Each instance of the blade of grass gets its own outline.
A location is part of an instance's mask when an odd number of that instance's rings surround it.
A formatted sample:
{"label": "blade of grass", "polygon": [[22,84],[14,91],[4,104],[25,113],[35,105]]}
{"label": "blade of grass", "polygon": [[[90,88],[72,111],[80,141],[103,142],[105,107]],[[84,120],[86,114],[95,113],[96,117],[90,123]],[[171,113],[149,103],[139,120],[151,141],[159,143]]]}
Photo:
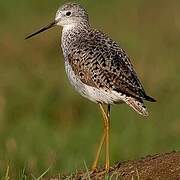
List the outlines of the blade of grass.
{"label": "blade of grass", "polygon": [[32,174],[32,177],[36,180],[41,180],[49,171],[51,167],[49,167],[46,171],[41,174],[38,178],[35,178]]}
{"label": "blade of grass", "polygon": [[87,174],[88,178],[87,176],[88,180],[91,180],[88,168],[85,161],[84,162],[85,169],[87,173]]}

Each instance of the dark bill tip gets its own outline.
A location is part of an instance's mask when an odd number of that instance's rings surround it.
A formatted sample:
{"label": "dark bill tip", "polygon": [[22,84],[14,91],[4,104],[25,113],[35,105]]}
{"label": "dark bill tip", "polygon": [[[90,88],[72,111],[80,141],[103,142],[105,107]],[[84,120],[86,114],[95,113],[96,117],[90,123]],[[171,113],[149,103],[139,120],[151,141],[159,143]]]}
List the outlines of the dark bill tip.
{"label": "dark bill tip", "polygon": [[44,27],[43,27],[40,29],[26,36],[25,39],[28,39],[38,34],[51,28],[55,26],[57,22],[55,21],[52,22]]}

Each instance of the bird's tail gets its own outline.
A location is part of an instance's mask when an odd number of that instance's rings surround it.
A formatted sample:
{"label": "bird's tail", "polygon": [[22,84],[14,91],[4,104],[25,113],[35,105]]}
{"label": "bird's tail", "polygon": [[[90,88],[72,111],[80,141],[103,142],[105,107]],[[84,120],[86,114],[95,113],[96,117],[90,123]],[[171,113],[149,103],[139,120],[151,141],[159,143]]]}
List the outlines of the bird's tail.
{"label": "bird's tail", "polygon": [[148,116],[149,115],[147,110],[142,100],[138,100],[132,97],[128,97],[125,102],[137,112],[141,115],[146,116]]}
{"label": "bird's tail", "polygon": [[152,102],[156,102],[157,101],[153,98],[147,95],[145,95],[145,100]]}

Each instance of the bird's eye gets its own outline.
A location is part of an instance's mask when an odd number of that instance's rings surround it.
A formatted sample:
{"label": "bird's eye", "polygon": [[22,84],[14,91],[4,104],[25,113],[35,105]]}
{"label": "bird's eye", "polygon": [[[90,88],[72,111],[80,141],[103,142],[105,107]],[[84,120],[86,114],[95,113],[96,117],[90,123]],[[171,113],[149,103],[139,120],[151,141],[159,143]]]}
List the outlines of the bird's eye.
{"label": "bird's eye", "polygon": [[66,16],[70,16],[71,14],[71,12],[69,10],[67,13],[66,11]]}

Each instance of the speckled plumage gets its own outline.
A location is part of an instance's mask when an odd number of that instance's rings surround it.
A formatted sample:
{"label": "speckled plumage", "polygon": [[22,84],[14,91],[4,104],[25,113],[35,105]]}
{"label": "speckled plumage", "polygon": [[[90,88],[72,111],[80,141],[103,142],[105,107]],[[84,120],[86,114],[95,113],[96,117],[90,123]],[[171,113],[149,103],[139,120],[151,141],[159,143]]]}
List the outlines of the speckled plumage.
{"label": "speckled plumage", "polygon": [[27,39],[56,25],[63,27],[62,36],[62,43],[61,45],[65,61],[65,68],[69,79],[71,83],[80,94],[94,102],[111,105],[112,104],[125,102],[140,114],[145,116],[149,115],[143,102],[145,100],[154,102],[155,100],[149,96],[147,96],[143,87],[139,79],[138,78],[129,58],[123,49],[119,47],[119,45],[105,34],[91,27],[89,23],[88,15],[85,9],[78,4],[74,3],[68,3],[59,8],[56,14],[55,21],[35,32],[27,36],[26,39]]}
{"label": "speckled plumage", "polygon": [[86,11],[82,7],[77,4],[66,4],[58,11],[71,11],[72,15],[80,14],[84,14],[82,21],[78,21],[77,23],[68,24],[63,27],[62,38],[62,48],[65,60],[65,66],[68,77],[71,83],[80,94],[94,102],[99,102],[103,103],[110,104],[125,102],[129,105],[139,113],[143,115],[147,115],[148,114],[143,102],[143,100],[148,100],[153,101],[153,99],[147,96],[141,83],[138,78],[129,58],[123,49],[114,41],[102,32],[92,28],[89,24],[88,17]]}
{"label": "speckled plumage", "polygon": [[[156,101],[149,96],[147,96],[141,83],[138,78],[129,58],[125,52],[116,42],[100,31],[96,30],[90,26],[87,13],[85,9],[79,5],[74,3],[68,3],[59,8],[54,21],[28,36],[24,39],[28,39],[40,33],[57,25],[63,27],[62,36],[62,42],[61,46],[63,51],[66,72],[71,83],[80,94],[92,101],[98,103],[103,117],[104,125],[104,132],[101,139],[94,163],[92,167],[92,172],[96,170],[103,145],[105,148],[105,169],[108,174],[110,169],[109,152],[110,106],[113,104],[125,102],[127,104],[140,114],[145,116],[149,115],[144,104],[143,100]],[[105,105],[107,105],[107,109],[105,109]]]}

